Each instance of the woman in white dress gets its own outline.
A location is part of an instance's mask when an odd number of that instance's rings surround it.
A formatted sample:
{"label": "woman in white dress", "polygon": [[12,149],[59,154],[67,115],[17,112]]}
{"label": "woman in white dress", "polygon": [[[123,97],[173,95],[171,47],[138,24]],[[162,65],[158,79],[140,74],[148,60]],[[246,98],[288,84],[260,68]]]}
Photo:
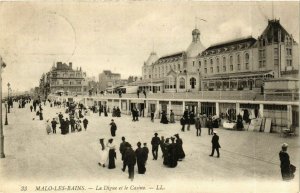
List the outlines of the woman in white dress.
{"label": "woman in white dress", "polygon": [[99,163],[99,166],[105,167],[106,163],[107,165],[108,159],[108,151],[106,147],[105,149],[104,140],[103,138],[99,140],[101,145],[100,155],[100,159],[98,165]]}
{"label": "woman in white dress", "polygon": [[45,124],[47,134],[49,135],[50,132],[51,134],[51,126],[49,120],[50,119],[48,119]]}

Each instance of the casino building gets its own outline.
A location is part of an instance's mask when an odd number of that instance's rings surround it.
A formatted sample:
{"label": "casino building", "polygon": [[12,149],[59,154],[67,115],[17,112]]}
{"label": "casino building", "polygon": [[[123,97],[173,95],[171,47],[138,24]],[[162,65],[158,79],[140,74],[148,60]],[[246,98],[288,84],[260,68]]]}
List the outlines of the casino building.
{"label": "casino building", "polygon": [[157,54],[152,52],[142,68],[143,80],[134,83],[131,85],[137,85],[141,88],[153,92],[189,92],[225,90],[259,90],[263,87],[266,80],[275,78],[298,77],[299,63],[298,43],[294,40],[292,35],[287,32],[285,28],[281,25],[279,20],[269,20],[267,26],[260,36],[256,39],[250,36],[212,45],[207,48],[204,47],[200,39],[200,32],[197,28],[192,31],[192,41],[190,45],[186,50],[168,55],[158,58]]}

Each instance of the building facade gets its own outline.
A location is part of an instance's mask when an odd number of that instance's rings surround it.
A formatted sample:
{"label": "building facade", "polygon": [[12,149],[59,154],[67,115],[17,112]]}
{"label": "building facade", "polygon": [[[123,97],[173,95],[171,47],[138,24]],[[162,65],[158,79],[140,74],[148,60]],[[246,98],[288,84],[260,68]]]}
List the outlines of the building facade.
{"label": "building facade", "polygon": [[56,66],[53,66],[51,70],[47,73],[44,76],[44,80],[42,84],[40,84],[40,88],[43,87],[49,87],[49,93],[55,94],[60,93],[64,94],[73,95],[83,94],[87,92],[87,83],[85,79],[86,77],[86,73],[82,71],[81,66],[78,70],[78,67],[75,71],[72,67],[72,62],[70,62],[68,66],[66,63],[58,62],[57,61]]}
{"label": "building facade", "polygon": [[261,35],[257,39],[250,37],[231,41],[211,46],[201,53],[199,55],[197,62],[199,66],[198,67],[201,73],[201,85],[203,90],[220,90],[253,89],[262,87],[265,80],[272,78],[280,78],[285,74],[298,74],[299,58],[298,45],[290,34],[283,28],[278,20],[269,20],[268,25]]}
{"label": "building facade", "polygon": [[162,84],[161,92],[197,92],[203,90],[242,90],[246,89],[250,90],[261,89],[264,85],[264,81],[272,78],[291,77],[297,77],[299,69],[299,56],[298,43],[294,40],[292,35],[287,32],[281,24],[279,20],[269,20],[267,26],[260,36],[256,39],[252,37],[241,38],[213,45],[205,49],[200,40],[200,32],[197,28],[192,31],[192,42],[186,51],[181,52],[162,57],[154,61],[157,57],[155,53],[151,53],[148,59],[144,64],[142,69],[145,87],[151,89],[152,87],[151,82],[155,82],[159,78]]}
{"label": "building facade", "polygon": [[189,46],[186,50],[168,55],[158,58],[156,53],[152,52],[147,60],[144,64],[142,71],[143,72],[144,84],[145,89],[154,92],[177,92],[196,91],[200,90],[197,82],[199,82],[199,71],[195,71],[191,70],[191,66],[194,66],[198,56],[198,54],[205,50],[205,48],[201,42],[200,37],[200,32],[197,28],[192,31],[192,41]]}
{"label": "building facade", "polygon": [[115,85],[117,85],[117,81],[118,83],[121,79],[121,75],[118,73],[113,73],[109,70],[104,70],[103,72],[99,74],[99,92],[104,91],[108,89],[108,90],[112,90]]}

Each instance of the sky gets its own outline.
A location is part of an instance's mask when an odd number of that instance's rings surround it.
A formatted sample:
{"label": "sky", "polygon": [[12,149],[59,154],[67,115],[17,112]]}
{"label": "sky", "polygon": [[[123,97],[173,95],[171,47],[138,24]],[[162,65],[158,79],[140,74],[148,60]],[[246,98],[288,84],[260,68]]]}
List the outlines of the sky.
{"label": "sky", "polygon": [[[32,1],[30,2],[0,2],[0,54],[7,66],[2,73],[4,92],[8,81],[13,91],[25,91],[38,85],[41,75],[49,71],[56,61],[73,62],[73,68],[81,67],[89,76],[96,76],[104,70],[111,70],[117,73],[121,73],[122,78],[126,78],[131,75],[141,76],[142,65],[147,59],[152,49],[160,56],[186,50],[192,40],[191,32],[197,26],[201,33],[201,40],[205,47],[232,39],[250,36],[257,38],[267,26],[268,19],[279,18],[281,23],[289,33],[293,34],[295,40],[299,43],[299,2],[211,2],[205,1],[201,2],[183,1],[127,1],[75,2],[70,1],[38,2]],[[194,18],[201,18],[205,21]]]}

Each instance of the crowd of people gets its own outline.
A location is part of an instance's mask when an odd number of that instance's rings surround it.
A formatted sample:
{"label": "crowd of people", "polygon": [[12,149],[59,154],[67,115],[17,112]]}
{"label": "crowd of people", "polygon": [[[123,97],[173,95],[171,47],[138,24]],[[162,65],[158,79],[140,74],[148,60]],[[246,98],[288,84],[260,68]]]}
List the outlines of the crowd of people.
{"label": "crowd of people", "polygon": [[[153,160],[157,160],[158,156],[159,146],[162,152],[163,164],[167,167],[174,168],[178,165],[178,161],[182,161],[185,157],[185,153],[183,149],[183,142],[178,133],[175,135],[165,139],[164,136],[158,137],[158,133],[155,133],[151,140],[152,152]],[[120,144],[119,149],[123,163],[122,170],[124,173],[128,167],[129,179],[134,180],[134,169],[137,164],[138,174],[146,174],[146,165],[148,158],[149,150],[147,146],[147,143],[143,143],[143,148],[141,142],[137,142],[135,151],[134,151],[131,143],[127,142],[124,136],[121,138],[122,142]],[[116,168],[115,160],[117,156],[116,151],[116,146],[113,138],[108,139],[107,143],[104,142],[104,137],[99,140],[101,146],[100,153],[100,157],[98,165],[102,167],[108,167],[108,169],[112,169]]]}
{"label": "crowd of people", "polygon": [[[56,132],[58,124],[62,135],[65,135],[69,133],[79,132],[83,130],[83,127],[86,132],[86,130],[89,122],[85,115],[89,113],[88,112],[86,108],[81,104],[77,104],[70,102],[61,103],[60,101],[54,101],[48,100],[50,108],[54,107],[58,107],[59,108],[64,107],[65,113],[65,114],[67,114],[66,118],[62,112],[56,113],[56,116],[50,119],[46,119],[46,130],[47,134],[51,133],[56,134]],[[36,115],[40,117],[40,120],[43,120],[43,113],[42,102],[39,100],[34,100],[32,105],[30,107],[30,111],[32,112],[36,112]],[[44,106],[46,106],[46,101],[44,101]],[[39,109],[36,109],[38,105]]]}
{"label": "crowd of people", "polygon": [[[119,149],[123,163],[122,171],[125,172],[127,166],[128,168],[129,179],[133,180],[134,178],[134,168],[137,163],[137,165],[139,174],[145,174],[146,171],[146,167],[145,167],[148,157],[149,150],[146,143],[145,142],[143,147],[141,147],[141,142],[139,142],[138,141],[136,150],[134,152],[132,145],[124,139],[126,138],[122,136],[122,141],[119,147]],[[116,151],[116,146],[113,138],[108,139],[108,140],[105,146],[104,138],[100,138],[99,141],[101,146],[100,153],[100,158],[98,164],[99,166],[104,167],[108,166],[108,169],[112,169],[116,168],[115,160],[117,156]]]}
{"label": "crowd of people", "polygon": [[[48,100],[50,107],[64,108],[66,116],[65,118],[62,112],[55,114],[58,116],[46,120],[46,130],[47,134],[51,133],[56,134],[57,127],[59,126],[62,135],[82,131],[82,127],[86,130],[89,123],[88,119],[86,117],[88,111],[83,104],[78,103],[54,101]],[[159,137],[157,132],[155,133],[151,140],[151,149],[153,160],[158,160],[160,148],[162,159],[164,167],[173,168],[177,167],[178,163],[186,158],[183,146],[183,141],[178,134],[166,138],[163,136]],[[122,141],[119,147],[119,151],[123,162],[122,171],[125,172],[127,167],[129,177],[132,181],[134,178],[134,169],[136,164],[139,175],[140,174],[145,174],[149,151],[146,142],[138,142],[137,141],[135,151],[133,146],[122,137]],[[181,131],[184,132],[186,128],[188,132],[191,125],[195,125],[196,132],[196,136],[201,136],[201,128],[208,128],[208,135],[212,135],[211,144],[212,149],[210,156],[214,156],[215,150],[219,159],[221,145],[220,147],[218,132],[213,128],[218,128],[218,124],[217,120],[210,116],[202,115],[196,115],[196,117],[192,111],[185,110],[180,120]],[[99,160],[99,166],[111,169],[116,168],[115,160],[117,156],[116,147],[114,140],[115,138],[111,138],[106,141],[103,137],[99,141],[101,146]],[[296,167],[290,163],[290,159],[287,150],[288,145],[284,143],[279,154],[281,172],[283,180],[290,180],[294,178]],[[26,104],[30,104],[30,111],[40,118],[38,120],[43,120],[43,105],[46,105],[46,101],[26,99],[18,99],[19,108],[25,108]],[[172,110],[170,110],[170,122],[165,111],[162,112],[161,123],[175,123],[175,117]],[[117,125],[112,118],[110,125],[111,136],[114,137],[116,136]],[[91,109],[96,114],[98,109],[100,117],[102,112],[108,117],[106,107],[100,105],[99,108]],[[114,107],[112,110],[112,117],[120,117],[121,115],[120,109]],[[138,121],[138,114],[133,116],[134,121]],[[151,112],[151,120],[154,120],[154,112]],[[238,120],[242,118],[239,115]]]}

